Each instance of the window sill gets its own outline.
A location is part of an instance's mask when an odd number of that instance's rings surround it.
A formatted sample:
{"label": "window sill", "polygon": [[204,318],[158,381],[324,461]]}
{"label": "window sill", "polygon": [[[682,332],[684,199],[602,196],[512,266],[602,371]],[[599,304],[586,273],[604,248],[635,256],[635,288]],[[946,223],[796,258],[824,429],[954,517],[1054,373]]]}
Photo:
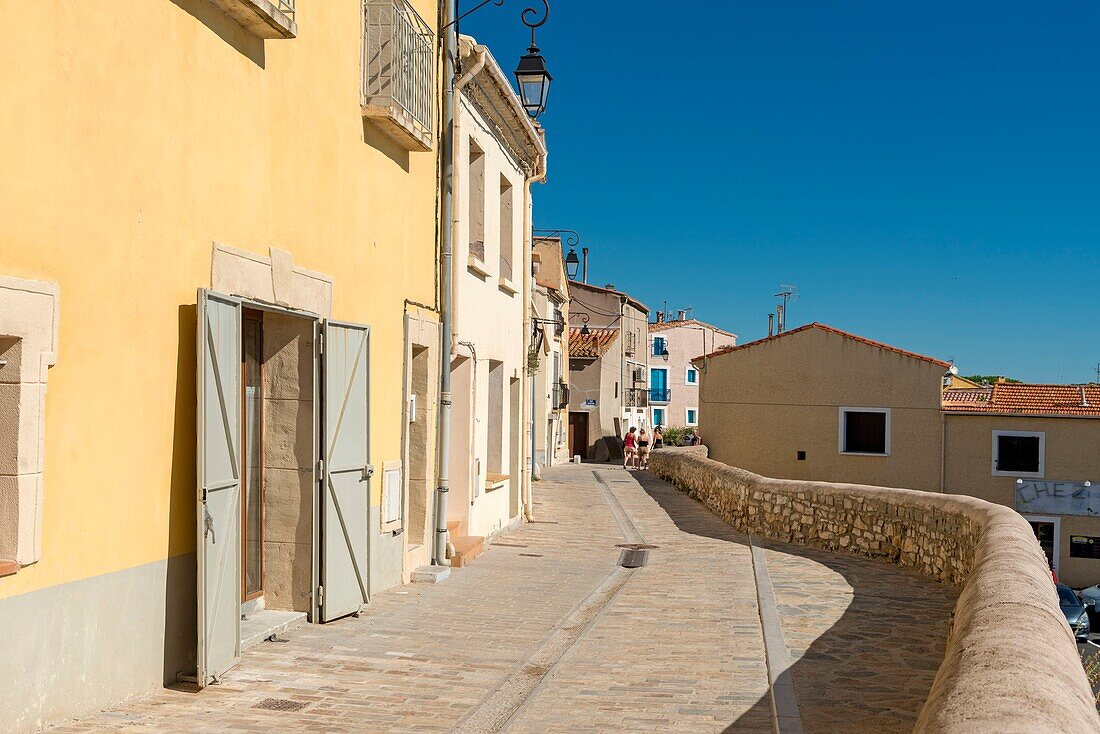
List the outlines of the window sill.
{"label": "window sill", "polygon": [[20,565],[17,561],[4,560],[0,560],[0,577],[8,576],[16,574],[20,569]]}
{"label": "window sill", "polygon": [[888,453],[866,452],[842,451],[838,453],[842,456],[853,456],[876,457],[885,458],[891,455]]}
{"label": "window sill", "polygon": [[504,474],[488,474],[486,478],[485,491],[488,492],[502,488],[510,478],[510,475]]}
{"label": "window sill", "polygon": [[211,0],[213,4],[219,8],[247,30],[258,37],[268,39],[291,39],[297,36],[296,22],[281,11],[270,0]]}
{"label": "window sill", "polygon": [[990,476],[997,477],[1021,478],[1026,479],[1045,479],[1045,472],[1003,471],[999,470],[993,470]]}
{"label": "window sill", "polygon": [[469,255],[467,261],[467,269],[483,278],[487,278],[491,276],[491,274],[486,268],[486,264],[472,255]]}
{"label": "window sill", "polygon": [[519,291],[517,286],[508,278],[500,277],[498,280],[498,286],[501,291],[503,291],[511,296],[515,296]]}

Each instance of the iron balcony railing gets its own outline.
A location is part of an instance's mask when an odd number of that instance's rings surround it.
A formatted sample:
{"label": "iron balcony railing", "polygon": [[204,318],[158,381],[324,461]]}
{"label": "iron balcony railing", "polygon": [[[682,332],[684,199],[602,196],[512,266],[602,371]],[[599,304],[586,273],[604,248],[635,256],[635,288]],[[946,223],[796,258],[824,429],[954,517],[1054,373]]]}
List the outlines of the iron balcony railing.
{"label": "iron balcony railing", "polygon": [[552,403],[556,409],[566,409],[569,405],[569,387],[563,382],[559,382],[553,387],[552,394]]}
{"label": "iron balcony railing", "polygon": [[648,393],[649,393],[648,398],[651,403],[666,403],[670,401],[671,390],[666,388],[649,388]]}
{"label": "iron balcony railing", "polygon": [[394,105],[401,109],[427,134],[431,134],[434,93],[434,37],[430,27],[405,0],[367,0],[365,7],[365,33],[362,94],[365,105]]}
{"label": "iron balcony railing", "polygon": [[295,20],[295,4],[296,0],[274,0],[274,3],[277,9],[293,21]]}
{"label": "iron balcony railing", "polygon": [[648,390],[645,388],[627,388],[624,392],[624,407],[647,407]]}

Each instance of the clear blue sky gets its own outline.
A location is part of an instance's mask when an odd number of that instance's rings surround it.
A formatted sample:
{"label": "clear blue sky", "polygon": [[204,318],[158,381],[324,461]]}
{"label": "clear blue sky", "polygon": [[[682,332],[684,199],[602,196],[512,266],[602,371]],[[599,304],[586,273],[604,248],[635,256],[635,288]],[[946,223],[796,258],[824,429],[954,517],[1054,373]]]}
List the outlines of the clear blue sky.
{"label": "clear blue sky", "polygon": [[[798,284],[802,295],[790,307],[789,327],[815,320],[957,363],[962,373],[1003,374],[1040,383],[1095,381],[1100,348],[1100,3],[1012,1],[838,2],[769,0],[653,2],[552,0],[551,18],[537,36],[554,77],[545,123],[550,151],[550,181],[535,190],[535,225],[577,229],[591,250],[590,281],[622,288],[655,309],[693,306],[696,317],[733,330],[743,342],[764,336],[780,282]],[[462,29],[490,47],[509,73],[530,39],[518,16],[527,3],[506,0],[503,7],[487,6],[464,22]]]}

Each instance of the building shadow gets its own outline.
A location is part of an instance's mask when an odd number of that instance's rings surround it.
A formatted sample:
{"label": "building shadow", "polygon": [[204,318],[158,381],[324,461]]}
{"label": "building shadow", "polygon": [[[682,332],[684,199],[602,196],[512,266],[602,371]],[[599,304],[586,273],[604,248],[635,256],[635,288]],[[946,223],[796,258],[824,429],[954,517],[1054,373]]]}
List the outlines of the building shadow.
{"label": "building shadow", "polygon": [[169,507],[167,566],[165,582],[165,601],[163,665],[164,685],[176,683],[178,673],[193,673],[196,668],[197,635],[196,506],[197,467],[196,460],[196,421],[197,309],[194,304],[181,305],[178,310],[178,339]]}
{"label": "building shadow", "polygon": [[[768,550],[767,563],[786,645],[790,653],[791,675],[803,725],[806,732],[910,732],[927,697],[943,656],[958,588],[934,582],[914,572],[882,561],[828,552],[754,537],[751,544]],[[664,481],[646,473],[636,473],[635,478],[681,532],[745,546],[750,539],[724,522],[703,505]],[[768,694],[722,730],[728,734],[771,731],[772,705]],[[844,599],[835,574],[841,575],[849,588],[850,598]]]}
{"label": "building shadow", "polygon": [[406,173],[410,172],[410,152],[399,145],[384,133],[373,123],[367,118],[363,118],[362,122],[364,143],[377,150],[388,158]]}
{"label": "building shadow", "polygon": [[213,32],[227,44],[262,69],[266,63],[264,41],[247,30],[223,11],[218,8],[208,0],[170,0],[176,6],[196,19]]}

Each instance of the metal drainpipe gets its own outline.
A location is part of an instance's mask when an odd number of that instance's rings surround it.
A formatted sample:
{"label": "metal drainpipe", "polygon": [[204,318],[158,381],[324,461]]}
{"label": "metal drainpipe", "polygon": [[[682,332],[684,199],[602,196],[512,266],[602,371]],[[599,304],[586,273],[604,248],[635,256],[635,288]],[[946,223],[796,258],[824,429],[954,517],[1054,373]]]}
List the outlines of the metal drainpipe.
{"label": "metal drainpipe", "polygon": [[[478,60],[462,79],[456,81],[454,64],[458,52],[457,31],[449,27],[445,32],[443,56],[443,75],[445,82],[443,96],[440,155],[442,159],[441,170],[442,201],[441,206],[441,287],[442,291],[440,396],[438,434],[437,477],[435,536],[433,546],[433,563],[443,566],[450,565],[447,555],[447,511],[449,487],[449,468],[451,444],[451,417],[452,399],[450,362],[454,349],[453,320],[454,305],[453,292],[453,250],[455,223],[454,212],[454,169],[457,93],[486,63],[485,53],[480,51]],[[446,29],[456,16],[455,0],[450,0],[445,4],[443,24]]]}
{"label": "metal drainpipe", "polygon": [[[535,425],[536,405],[536,375],[528,375],[531,383],[531,413],[530,418],[531,434],[530,459],[525,468],[529,475],[521,487],[523,510],[527,522],[533,521],[533,488],[536,445],[536,429]],[[524,182],[525,206],[525,219],[524,234],[528,256],[533,248],[532,228],[533,224],[531,186],[535,181],[545,181],[547,161],[547,154],[541,154],[532,175],[527,177]],[[534,324],[532,321],[534,276],[528,263],[528,282],[524,290],[525,339],[529,340],[528,349],[523,353],[526,360],[527,352],[534,340],[533,333]],[[524,373],[528,373],[525,364]]]}

